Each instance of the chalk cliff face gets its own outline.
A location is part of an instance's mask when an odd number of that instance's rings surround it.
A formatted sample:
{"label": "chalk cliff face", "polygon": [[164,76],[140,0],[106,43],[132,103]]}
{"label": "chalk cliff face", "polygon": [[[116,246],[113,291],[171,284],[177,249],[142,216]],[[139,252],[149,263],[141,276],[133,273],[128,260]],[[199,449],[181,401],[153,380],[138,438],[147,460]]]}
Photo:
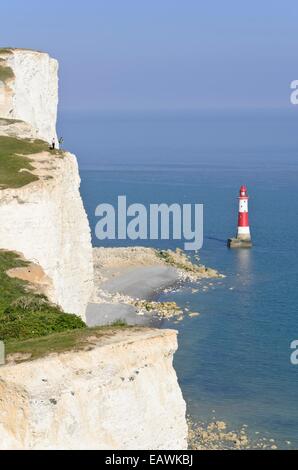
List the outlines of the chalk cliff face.
{"label": "chalk cliff face", "polygon": [[58,62],[47,54],[35,51],[16,49],[6,49],[1,52],[0,48],[0,66],[6,70],[5,79],[1,80],[0,74],[0,117],[12,119],[18,119],[30,124],[35,131],[35,137],[51,142],[54,137],[57,141],[56,128],[57,109],[58,99]]}
{"label": "chalk cliff face", "polygon": [[185,419],[185,406],[172,363],[173,354],[177,347],[175,331],[171,330],[126,330],[99,340],[90,336],[90,346],[81,351],[68,352],[14,365],[6,365],[1,368],[0,389],[0,449],[186,449],[187,426]]}
{"label": "chalk cliff face", "polygon": [[[80,181],[77,162],[75,156],[66,152],[44,152],[28,156],[34,168],[32,172],[38,177],[37,181],[17,189],[0,189],[0,248],[18,251],[27,259],[41,266],[47,276],[51,279],[53,288],[48,293],[49,299],[60,305],[64,311],[80,315],[84,320],[86,307],[93,288],[93,267],[90,229],[79,191]],[[31,51],[15,49],[11,50],[0,49],[0,79],[2,76],[2,88],[0,88],[0,135],[25,139],[39,138],[50,142],[55,135],[58,94],[57,61],[50,58],[47,54]]]}
{"label": "chalk cliff face", "polygon": [[46,152],[29,157],[36,168],[34,172],[39,176],[39,180],[17,189],[0,189],[0,248],[21,252],[25,258],[39,264],[52,281],[53,288],[48,294],[49,299],[60,305],[64,311],[77,314],[85,320],[85,310],[93,288],[93,267],[90,229],[79,191],[80,180],[76,158],[70,153],[54,156]]}

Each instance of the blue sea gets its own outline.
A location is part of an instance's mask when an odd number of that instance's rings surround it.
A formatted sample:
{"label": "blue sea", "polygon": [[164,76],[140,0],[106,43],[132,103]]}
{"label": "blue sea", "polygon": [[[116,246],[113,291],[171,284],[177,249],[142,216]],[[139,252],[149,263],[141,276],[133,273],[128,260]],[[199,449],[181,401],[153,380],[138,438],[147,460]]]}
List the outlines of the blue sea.
{"label": "blue sea", "polygon": [[[202,281],[197,292],[193,292],[194,285],[187,284],[174,292],[159,294],[162,300],[174,300],[181,306],[201,314],[197,318],[186,317],[182,322],[164,321],[162,327],[179,329],[179,348],[174,361],[179,381],[188,406],[188,412],[193,418],[208,421],[214,418],[224,420],[236,429],[246,423],[252,436],[256,432],[276,440],[280,448],[298,447],[298,367],[290,363],[290,342],[298,337],[298,258],[297,254],[298,236],[298,107],[289,110],[245,111],[155,112],[65,113],[60,116],[60,133],[64,136],[65,146],[78,156],[82,181],[81,191],[92,229],[93,245],[124,246],[124,241],[99,242],[94,235],[96,205],[103,202],[116,204],[118,195],[126,195],[128,203],[204,203],[204,243],[200,253],[201,262],[217,269],[227,277],[223,279]],[[226,245],[227,238],[235,234],[237,215],[237,195],[241,184],[247,185],[250,196],[249,206],[251,230],[254,245],[251,250],[229,250]],[[173,248],[183,244],[171,241],[129,242],[125,244]]]}

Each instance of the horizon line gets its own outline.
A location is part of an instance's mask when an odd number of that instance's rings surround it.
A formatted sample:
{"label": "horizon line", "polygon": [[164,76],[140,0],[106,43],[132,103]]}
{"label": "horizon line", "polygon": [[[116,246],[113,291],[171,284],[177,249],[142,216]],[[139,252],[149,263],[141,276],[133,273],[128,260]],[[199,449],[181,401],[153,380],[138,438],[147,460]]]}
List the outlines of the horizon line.
{"label": "horizon line", "polygon": [[150,113],[158,112],[161,113],[196,112],[216,112],[249,111],[287,111],[291,110],[295,111],[296,106],[290,104],[287,106],[261,106],[239,107],[216,107],[178,108],[145,108],[147,107],[139,108],[93,108],[71,107],[60,107],[57,113],[64,112],[77,112],[92,113],[96,112],[103,113],[143,113],[141,112]]}

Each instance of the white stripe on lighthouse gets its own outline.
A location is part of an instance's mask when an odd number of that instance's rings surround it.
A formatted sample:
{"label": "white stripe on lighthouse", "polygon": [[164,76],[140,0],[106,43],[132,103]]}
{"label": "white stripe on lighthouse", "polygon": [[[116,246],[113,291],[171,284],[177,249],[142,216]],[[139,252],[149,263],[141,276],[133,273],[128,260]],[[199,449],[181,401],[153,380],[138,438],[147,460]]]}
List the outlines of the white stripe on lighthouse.
{"label": "white stripe on lighthouse", "polygon": [[240,199],[239,202],[239,212],[248,212],[248,200],[246,199]]}
{"label": "white stripe on lighthouse", "polygon": [[238,235],[248,235],[250,234],[250,230],[249,226],[242,227],[238,226],[238,230],[237,231]]}

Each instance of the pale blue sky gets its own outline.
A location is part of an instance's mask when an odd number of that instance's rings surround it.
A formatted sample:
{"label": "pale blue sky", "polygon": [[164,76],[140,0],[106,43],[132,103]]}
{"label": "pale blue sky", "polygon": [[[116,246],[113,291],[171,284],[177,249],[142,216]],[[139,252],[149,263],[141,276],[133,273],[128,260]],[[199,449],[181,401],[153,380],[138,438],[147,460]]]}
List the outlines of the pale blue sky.
{"label": "pale blue sky", "polygon": [[290,81],[298,78],[297,54],[298,32],[298,9],[296,0],[242,0],[98,0],[70,1],[10,0],[1,5],[1,45],[34,48],[47,51],[60,61],[60,105],[62,109],[173,109],[270,107],[289,107]]}

